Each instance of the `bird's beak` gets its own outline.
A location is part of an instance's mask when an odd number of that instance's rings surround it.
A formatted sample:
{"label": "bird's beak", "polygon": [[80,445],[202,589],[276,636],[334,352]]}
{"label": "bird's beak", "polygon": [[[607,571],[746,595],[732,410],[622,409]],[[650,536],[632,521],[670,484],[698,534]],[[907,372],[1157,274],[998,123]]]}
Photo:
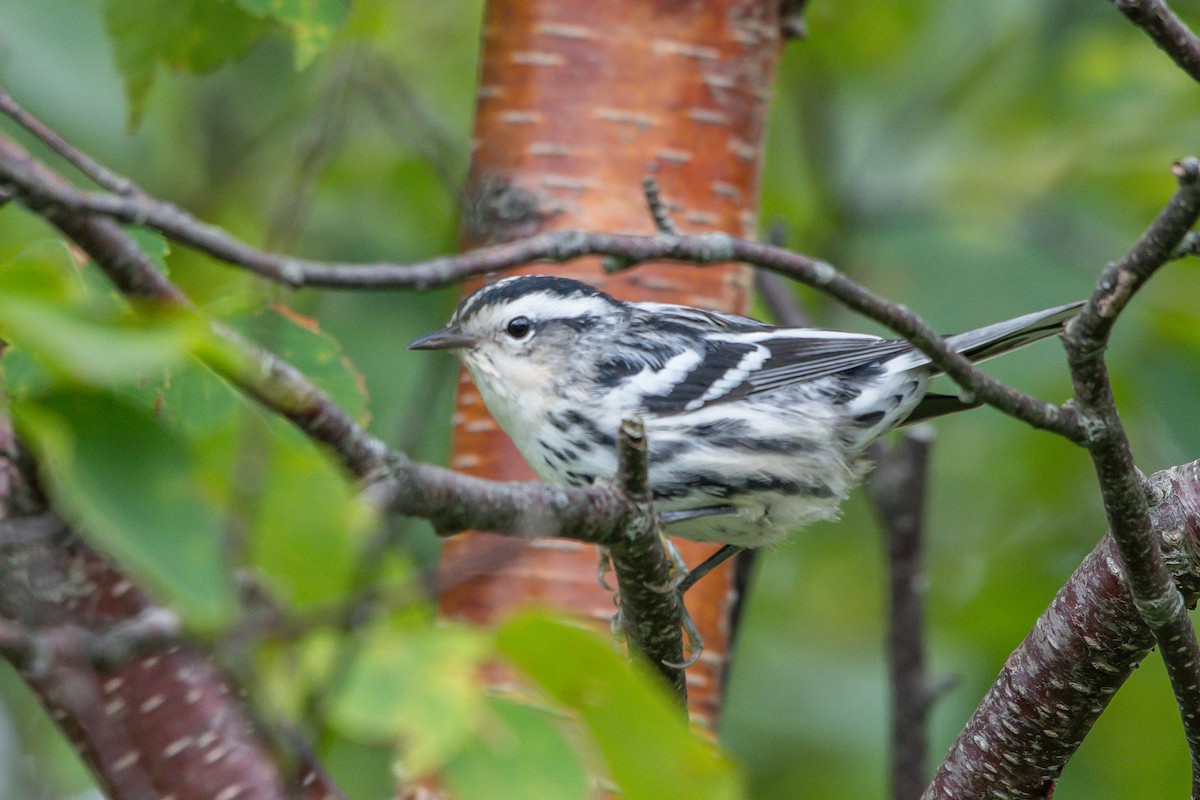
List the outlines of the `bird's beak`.
{"label": "bird's beak", "polygon": [[439,350],[468,348],[475,344],[475,340],[471,337],[464,335],[457,326],[451,325],[422,337],[408,345],[408,350]]}

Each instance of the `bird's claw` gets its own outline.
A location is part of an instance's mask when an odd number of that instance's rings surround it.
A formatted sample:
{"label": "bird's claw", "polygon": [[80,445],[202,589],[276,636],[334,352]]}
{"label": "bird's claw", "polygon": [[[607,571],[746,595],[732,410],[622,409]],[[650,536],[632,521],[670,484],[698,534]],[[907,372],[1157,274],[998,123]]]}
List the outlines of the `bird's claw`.
{"label": "bird's claw", "polygon": [[597,546],[597,550],[599,555],[599,561],[597,567],[597,579],[600,586],[608,591],[613,591],[613,587],[608,584],[606,579],[608,574],[612,569],[610,554],[607,548],[602,546]]}
{"label": "bird's claw", "polygon": [[695,665],[701,657],[704,649],[704,643],[695,624],[681,599],[681,606],[682,626],[687,638],[686,645],[687,657],[681,664],[664,660],[663,665],[676,669],[683,670]]}

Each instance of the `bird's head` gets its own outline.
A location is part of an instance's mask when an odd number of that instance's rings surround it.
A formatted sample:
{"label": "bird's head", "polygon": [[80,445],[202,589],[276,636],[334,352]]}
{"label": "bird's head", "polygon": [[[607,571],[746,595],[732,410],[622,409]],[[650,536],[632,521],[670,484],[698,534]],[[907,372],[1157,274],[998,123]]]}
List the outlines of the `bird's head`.
{"label": "bird's head", "polygon": [[578,362],[580,337],[601,338],[622,319],[624,304],[582,282],[559,277],[536,275],[506,278],[481,288],[462,300],[447,326],[410,343],[409,350],[457,350],[485,396],[489,389],[529,400],[529,393],[546,388],[571,371],[573,364]]}

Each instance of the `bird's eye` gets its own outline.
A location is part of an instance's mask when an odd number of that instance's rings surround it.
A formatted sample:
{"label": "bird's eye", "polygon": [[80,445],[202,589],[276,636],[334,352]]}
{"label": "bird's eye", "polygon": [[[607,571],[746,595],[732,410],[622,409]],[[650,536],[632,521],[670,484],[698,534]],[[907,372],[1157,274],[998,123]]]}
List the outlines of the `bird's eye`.
{"label": "bird's eye", "polygon": [[513,339],[524,339],[531,331],[533,326],[530,320],[523,316],[518,316],[509,321],[506,327],[506,331]]}

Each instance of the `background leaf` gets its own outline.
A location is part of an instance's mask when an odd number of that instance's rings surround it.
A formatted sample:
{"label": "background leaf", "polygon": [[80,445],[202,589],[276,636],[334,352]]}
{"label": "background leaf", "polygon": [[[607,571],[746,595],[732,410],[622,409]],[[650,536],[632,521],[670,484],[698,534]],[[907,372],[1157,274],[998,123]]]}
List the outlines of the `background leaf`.
{"label": "background leaf", "polygon": [[583,800],[590,796],[589,783],[578,754],[562,730],[563,721],[547,710],[501,698],[488,699],[490,714],[481,724],[475,736],[450,758],[443,771],[446,781],[458,797],[464,800],[528,800],[532,798],[553,798],[557,800]]}
{"label": "background leaf", "polygon": [[144,409],[106,393],[82,389],[59,389],[15,403],[13,411],[20,435],[34,450],[57,505],[77,521],[85,538],[129,568],[150,590],[178,608],[192,626],[209,629],[226,621],[235,604],[224,561],[222,519],[209,500],[200,494],[198,481],[184,441]]}
{"label": "background leaf", "polygon": [[627,661],[600,634],[543,614],[528,613],[511,618],[498,632],[498,649],[557,702],[578,713],[624,797],[634,800],[720,800],[742,796],[739,776],[733,765],[689,728],[683,711],[644,665]]}
{"label": "background leaf", "polygon": [[137,126],[144,112],[146,97],[153,83],[159,66],[196,73],[211,71],[244,54],[266,30],[264,23],[226,0],[106,0],[105,17],[108,33],[113,45],[117,64],[124,78],[129,105],[128,123],[131,129]]}
{"label": "background leaf", "polygon": [[258,344],[275,353],[302,371],[360,423],[366,423],[369,418],[367,391],[362,376],[355,368],[339,343],[330,335],[322,331],[317,321],[278,304],[253,312],[240,314],[226,320],[231,326]]}
{"label": "background leaf", "polygon": [[31,250],[0,265],[0,334],[55,372],[78,381],[95,384],[125,382],[150,377],[179,362],[208,337],[206,327],[195,316],[175,309],[159,309],[147,304],[136,314],[85,288],[60,243]]}
{"label": "background leaf", "polygon": [[344,473],[332,464],[329,457],[292,429],[281,424],[273,425],[254,467],[261,484],[255,504],[249,537],[249,559],[263,577],[294,608],[304,609],[336,600],[346,594],[366,534],[376,525],[376,515]]}
{"label": "background leaf", "polygon": [[418,776],[436,767],[468,741],[485,709],[482,681],[478,671],[487,649],[487,637],[480,632],[454,627],[376,631],[356,658],[342,688],[334,698],[329,717],[334,725],[349,735],[370,742],[400,743],[405,774]]}
{"label": "background leaf", "polygon": [[288,25],[295,40],[295,56],[297,68],[301,69],[307,66],[319,52],[328,46],[334,34],[347,17],[347,0],[234,0],[237,4],[247,11],[258,16],[271,16]]}

